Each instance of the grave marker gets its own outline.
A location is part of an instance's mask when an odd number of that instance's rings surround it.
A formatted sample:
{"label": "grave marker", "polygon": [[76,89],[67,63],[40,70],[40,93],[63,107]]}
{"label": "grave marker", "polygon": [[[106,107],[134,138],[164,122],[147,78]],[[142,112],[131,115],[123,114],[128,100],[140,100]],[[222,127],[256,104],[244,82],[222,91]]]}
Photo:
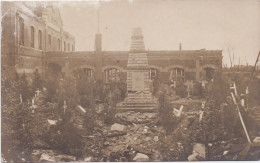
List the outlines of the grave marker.
{"label": "grave marker", "polygon": [[65,112],[67,107],[66,102],[66,100],[64,100],[64,106],[63,104],[64,114]]}
{"label": "grave marker", "polygon": [[203,117],[204,111],[200,111],[199,121],[200,123]]}
{"label": "grave marker", "polygon": [[236,85],[237,84],[233,83],[233,88],[231,83],[230,89],[233,90],[234,90],[236,96],[237,96],[237,92]]}
{"label": "grave marker", "polygon": [[39,96],[41,91],[38,89],[39,90],[35,91],[37,95],[38,96]]}
{"label": "grave marker", "polygon": [[20,103],[23,103],[22,96],[20,93]]}
{"label": "grave marker", "polygon": [[234,104],[236,105],[237,109],[240,119],[241,122],[246,135],[249,143],[251,143],[251,140],[250,139],[245,125],[241,114],[238,106],[234,95],[232,91],[231,93],[233,100]]}

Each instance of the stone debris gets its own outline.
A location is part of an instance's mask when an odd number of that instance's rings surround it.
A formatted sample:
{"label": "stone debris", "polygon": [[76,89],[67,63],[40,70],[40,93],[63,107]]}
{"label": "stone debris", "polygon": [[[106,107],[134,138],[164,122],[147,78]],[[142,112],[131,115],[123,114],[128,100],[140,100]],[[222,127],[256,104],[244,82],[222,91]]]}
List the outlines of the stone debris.
{"label": "stone debris", "polygon": [[55,162],[56,161],[54,156],[50,156],[49,154],[45,153],[43,153],[40,158],[39,161],[40,162]]}
{"label": "stone debris", "polygon": [[227,155],[229,151],[225,151],[224,150],[223,155]]}
{"label": "stone debris", "polygon": [[136,161],[149,161],[149,157],[146,155],[141,153],[137,153],[133,160]]}
{"label": "stone debris", "polygon": [[256,137],[253,141],[255,143],[260,143],[260,137]]}
{"label": "stone debris", "polygon": [[[211,114],[210,115],[206,105],[203,111],[203,117],[200,121],[201,102],[197,101],[193,101],[189,99],[187,103],[194,104],[195,107],[189,108],[192,110],[187,110],[186,105],[182,103],[175,108],[179,108],[182,104],[184,107],[180,118],[172,117],[177,119],[174,123],[175,127],[173,132],[168,135],[158,120],[158,113],[141,113],[132,111],[125,113],[117,113],[115,120],[113,125],[107,125],[102,121],[97,121],[98,124],[92,135],[83,136],[88,145],[87,152],[81,160],[87,162],[100,161],[114,161],[112,162],[121,161],[121,162],[144,161],[203,161],[207,158],[214,160],[238,160],[242,158],[240,154],[246,146],[238,145],[244,143],[243,138],[234,138],[221,129],[215,129],[211,131],[207,131],[210,129],[205,128],[206,124],[210,123],[209,119],[213,119],[216,114]],[[44,151],[39,153],[34,153],[34,157],[33,161],[45,161],[52,160],[59,161],[74,160],[73,156],[57,157],[62,154],[50,154],[47,152],[43,155]],[[257,151],[248,156],[249,157],[256,160],[258,155]],[[257,143],[259,138],[255,137],[254,143]],[[183,102],[186,100],[182,99],[180,100]],[[204,136],[207,135],[207,140]]]}
{"label": "stone debris", "polygon": [[63,155],[57,155],[59,156],[55,156],[55,161],[58,162],[67,162],[76,161],[76,157],[75,156]]}
{"label": "stone debris", "polygon": [[204,160],[205,158],[205,144],[196,143],[193,147],[193,153],[197,153],[198,155],[199,156],[203,158]]}
{"label": "stone debris", "polygon": [[116,116],[117,121],[122,124],[131,124],[129,125],[138,124],[143,124],[148,123],[155,120],[157,117],[157,113],[144,113],[129,111],[130,112],[121,113],[117,113]]}
{"label": "stone debris", "polygon": [[188,157],[188,161],[198,161],[197,156],[199,155],[196,153],[194,153]]}
{"label": "stone debris", "polygon": [[126,128],[124,127],[126,126],[116,123],[112,125],[111,128],[112,131],[116,130],[117,131],[122,131]]}
{"label": "stone debris", "polygon": [[84,159],[84,162],[91,162],[92,161],[92,157],[88,157]]}
{"label": "stone debris", "polygon": [[157,136],[155,136],[153,140],[156,142],[159,141],[159,137]]}
{"label": "stone debris", "polygon": [[53,120],[47,119],[47,120],[50,126],[51,125],[56,125],[57,121],[58,120]]}

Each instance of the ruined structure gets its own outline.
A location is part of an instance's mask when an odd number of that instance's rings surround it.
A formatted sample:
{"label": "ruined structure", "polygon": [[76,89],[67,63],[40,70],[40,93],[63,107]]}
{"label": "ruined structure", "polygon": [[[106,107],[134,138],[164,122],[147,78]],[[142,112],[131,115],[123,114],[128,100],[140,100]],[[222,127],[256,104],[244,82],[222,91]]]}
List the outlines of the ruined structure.
{"label": "ruined structure", "polygon": [[[67,75],[71,75],[76,71],[81,71],[92,80],[102,80],[106,82],[123,80],[126,81],[128,77],[127,71],[133,63],[129,59],[129,55],[138,55],[140,60],[144,54],[145,65],[149,79],[159,78],[161,82],[170,83],[176,81],[182,82],[194,80],[195,81],[208,80],[212,78],[212,72],[222,68],[222,50],[184,50],[180,49],[175,51],[147,51],[141,43],[141,39],[136,37],[138,34],[134,36],[130,51],[102,51],[102,37],[101,33],[96,34],[95,45],[95,51],[91,51],[75,52],[75,40],[73,36],[63,30],[62,21],[58,8],[50,2],[42,5],[36,3],[34,6],[26,2],[2,2],[2,52],[2,67],[8,66],[15,67],[18,73],[25,73],[29,74],[38,69],[44,78],[47,71],[53,69],[57,72]],[[135,87],[130,88],[128,84],[128,90],[135,90]]]}

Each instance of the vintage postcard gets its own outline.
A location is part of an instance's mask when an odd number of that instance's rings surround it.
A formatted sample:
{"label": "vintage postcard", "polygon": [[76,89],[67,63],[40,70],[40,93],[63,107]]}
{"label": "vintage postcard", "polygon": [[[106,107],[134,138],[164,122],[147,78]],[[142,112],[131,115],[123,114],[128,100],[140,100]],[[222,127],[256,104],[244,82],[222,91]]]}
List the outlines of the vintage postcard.
{"label": "vintage postcard", "polygon": [[259,161],[260,157],[260,17],[260,0],[254,0],[137,0],[88,0],[84,1],[1,1],[1,135],[1,162],[110,162],[199,161]]}

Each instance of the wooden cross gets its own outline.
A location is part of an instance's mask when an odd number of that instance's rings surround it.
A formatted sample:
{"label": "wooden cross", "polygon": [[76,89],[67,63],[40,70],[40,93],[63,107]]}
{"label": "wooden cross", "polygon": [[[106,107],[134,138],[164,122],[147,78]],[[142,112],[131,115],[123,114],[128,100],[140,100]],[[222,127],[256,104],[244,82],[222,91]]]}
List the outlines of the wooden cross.
{"label": "wooden cross", "polygon": [[66,100],[64,100],[64,106],[63,104],[64,112],[65,113],[67,107],[66,102]]}
{"label": "wooden cross", "polygon": [[39,96],[41,91],[38,89],[39,90],[35,91],[37,94],[37,96]]}
{"label": "wooden cross", "polygon": [[236,85],[237,84],[233,83],[233,88],[231,84],[230,89],[233,90],[234,90],[236,96],[237,96],[237,92]]}
{"label": "wooden cross", "polygon": [[20,103],[23,103],[22,96],[20,93]]}
{"label": "wooden cross", "polygon": [[32,106],[34,106],[34,98],[32,98]]}
{"label": "wooden cross", "polygon": [[181,114],[183,109],[183,105],[181,105],[179,110],[175,108],[174,107],[174,111],[173,112],[176,117],[180,117]]}
{"label": "wooden cross", "polygon": [[205,107],[206,102],[204,101],[203,100],[201,107],[203,110]]}
{"label": "wooden cross", "polygon": [[200,123],[203,117],[204,111],[200,111],[199,121]]}
{"label": "wooden cross", "polygon": [[231,94],[231,95],[233,99],[234,104],[236,105],[237,109],[240,119],[241,122],[246,135],[248,142],[251,143],[251,140],[250,139],[245,125],[241,114],[238,106],[234,95],[232,91]]}

